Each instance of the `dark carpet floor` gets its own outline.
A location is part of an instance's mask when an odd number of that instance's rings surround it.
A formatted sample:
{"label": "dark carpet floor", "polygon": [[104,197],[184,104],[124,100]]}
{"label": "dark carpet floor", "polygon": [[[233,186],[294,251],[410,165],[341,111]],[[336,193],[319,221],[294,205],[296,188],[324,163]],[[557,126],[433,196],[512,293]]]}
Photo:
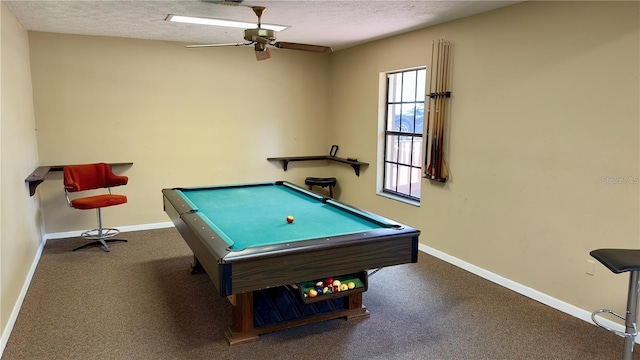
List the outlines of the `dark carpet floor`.
{"label": "dark carpet floor", "polygon": [[[2,359],[375,359],[620,359],[622,354],[622,338],[492,283],[421,252],[418,263],[385,268],[369,278],[369,290],[364,293],[364,302],[371,314],[369,319],[350,321],[336,319],[261,335],[258,342],[232,347],[227,346],[223,332],[230,324],[231,306],[226,298],[220,298],[206,274],[191,275],[187,268],[192,261],[192,253],[174,228],[122,233],[129,243],[113,243],[109,254],[97,246],[74,252],[70,251],[85,241],[78,238],[51,240],[47,242]],[[637,347],[634,359],[640,359]]]}

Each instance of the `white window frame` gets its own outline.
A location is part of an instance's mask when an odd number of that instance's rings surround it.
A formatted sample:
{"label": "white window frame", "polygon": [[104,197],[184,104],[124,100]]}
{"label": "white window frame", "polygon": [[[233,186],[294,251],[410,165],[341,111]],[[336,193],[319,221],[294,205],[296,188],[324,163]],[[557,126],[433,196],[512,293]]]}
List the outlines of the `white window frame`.
{"label": "white window frame", "polygon": [[[421,192],[423,173],[424,152],[426,148],[427,134],[425,133],[428,119],[425,116],[425,106],[427,79],[426,66],[420,66],[416,67],[382,72],[379,74],[378,127],[378,153],[377,160],[378,164],[377,181],[377,194],[383,196],[414,205],[419,206],[421,199]],[[411,132],[406,132],[394,131],[387,128],[391,121],[388,114],[389,105],[388,84],[389,75],[409,72],[413,71],[423,71],[424,81],[422,89],[416,89],[417,98],[406,103],[412,103],[421,104],[422,108],[422,132],[412,132],[418,130],[414,129]],[[419,158],[413,158],[410,162],[411,169],[409,182],[413,183],[417,182],[419,191],[411,193],[410,192],[396,191],[398,187],[394,189],[388,189],[385,185],[385,176],[389,176],[385,173],[387,164],[391,164],[386,157],[387,153],[387,142],[388,136],[397,136],[396,140],[400,141],[400,137],[408,140],[403,142],[410,142],[412,157],[417,151]]]}

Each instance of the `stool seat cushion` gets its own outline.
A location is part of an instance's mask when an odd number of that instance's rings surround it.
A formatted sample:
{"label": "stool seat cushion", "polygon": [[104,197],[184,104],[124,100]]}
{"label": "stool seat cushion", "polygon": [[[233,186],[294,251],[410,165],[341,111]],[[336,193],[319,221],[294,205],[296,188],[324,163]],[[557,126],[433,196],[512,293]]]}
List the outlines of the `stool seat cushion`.
{"label": "stool seat cushion", "polygon": [[619,273],[631,271],[640,271],[640,249],[598,249],[590,252],[590,255],[599,261],[614,273]]}
{"label": "stool seat cushion", "polygon": [[127,197],[123,195],[111,194],[102,194],[104,195],[99,195],[80,198],[75,199],[70,201],[73,208],[85,210],[88,209],[93,209],[106,207],[116,205],[123,204],[127,202]]}
{"label": "stool seat cushion", "polygon": [[324,187],[329,186],[336,186],[337,181],[335,177],[325,178],[307,177],[305,180],[305,184],[308,185]]}

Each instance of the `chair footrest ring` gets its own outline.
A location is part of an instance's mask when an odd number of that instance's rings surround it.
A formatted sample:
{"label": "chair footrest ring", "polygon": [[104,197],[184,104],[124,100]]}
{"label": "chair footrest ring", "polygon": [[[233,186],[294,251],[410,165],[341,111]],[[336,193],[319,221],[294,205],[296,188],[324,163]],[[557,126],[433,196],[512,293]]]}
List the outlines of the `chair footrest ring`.
{"label": "chair footrest ring", "polygon": [[634,333],[628,333],[619,331],[608,327],[602,324],[596,319],[596,315],[603,313],[607,313],[612,315],[622,320],[625,320],[625,317],[611,310],[607,309],[600,309],[595,311],[591,314],[591,318],[594,323],[598,326],[619,336],[624,338],[629,337],[634,337],[638,335],[637,324],[633,324],[634,329]]}
{"label": "chair footrest ring", "polygon": [[113,237],[119,234],[121,232],[117,229],[113,228],[102,228],[100,233],[100,229],[96,229],[88,230],[82,233],[81,237],[88,240],[97,240],[109,238]]}

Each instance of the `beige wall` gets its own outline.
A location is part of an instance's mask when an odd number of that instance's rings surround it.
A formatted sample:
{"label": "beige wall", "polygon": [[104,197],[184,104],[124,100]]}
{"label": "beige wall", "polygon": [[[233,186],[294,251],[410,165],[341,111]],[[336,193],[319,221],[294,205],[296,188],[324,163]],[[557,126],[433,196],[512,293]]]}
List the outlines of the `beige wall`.
{"label": "beige wall", "polygon": [[24,180],[37,164],[37,152],[34,117],[27,31],[22,27],[5,5],[1,3],[0,8],[1,17],[0,66],[1,91],[0,96],[0,260],[0,335],[2,341],[0,348],[1,354],[8,336],[7,327],[17,303],[31,267],[36,259],[42,238],[40,228],[42,221],[39,210],[37,197],[30,197]]}
{"label": "beige wall", "polygon": [[[2,218],[2,326],[38,245],[36,199],[40,198],[47,233],[81,230],[94,226],[94,213],[70,210],[64,201],[59,173],[51,173],[30,199],[22,181],[36,165],[36,147],[41,165],[100,161],[135,162],[133,166],[115,170],[130,177],[130,184],[120,190],[129,197],[129,204],[104,211],[105,224],[119,226],[166,222],[160,195],[161,188],[283,179],[301,183],[306,176],[331,174],[339,178],[341,200],[422,229],[421,243],[586,310],[607,306],[622,311],[627,280],[598,266],[594,277],[584,274],[589,250],[601,247],[640,247],[638,183],[606,184],[603,177],[639,177],[639,4],[635,2],[529,2],[338,52],[328,56],[291,51],[274,51],[272,60],[256,62],[250,49],[237,48],[186,50],[178,43],[40,33],[30,33],[28,51],[24,31],[3,6],[2,16]],[[444,186],[423,181],[422,204],[419,208],[376,195],[379,72],[428,64],[432,39],[445,38],[453,43],[453,75],[450,123],[446,155],[452,178]],[[351,168],[340,164],[296,163],[286,172],[264,158],[271,156],[327,153],[331,143],[340,145],[339,156],[353,156],[370,163],[357,178]],[[28,98],[30,56],[38,147],[33,142],[33,117],[28,106],[7,105],[8,87]],[[16,81],[5,81],[5,58],[15,60]],[[21,50],[8,56],[5,36],[18,44]]]}
{"label": "beige wall", "polygon": [[[78,36],[31,32],[29,36],[32,62],[36,121],[41,165],[96,162],[134,162],[130,168],[116,168],[115,172],[129,176],[129,184],[116,190],[128,196],[129,204],[103,210],[103,224],[115,226],[135,225],[170,221],[162,209],[161,189],[170,187],[285,180],[302,183],[305,175],[302,171],[283,171],[280,164],[268,162],[265,158],[273,156],[325,154],[329,149],[329,77],[329,55],[273,50],[271,60],[257,62],[251,48],[186,49],[181,43],[100,37]],[[47,233],[86,229],[95,225],[95,212],[73,210],[65,204],[60,173],[52,173],[38,189],[42,199]],[[324,164],[309,171],[322,175],[330,168]]]}
{"label": "beige wall", "polygon": [[[603,247],[640,248],[639,221],[639,64],[639,2],[529,2],[342,51],[332,55],[332,141],[341,145],[340,152],[376,163],[378,108],[378,77],[380,72],[430,64],[432,40],[448,39],[452,44],[452,91],[446,155],[452,178],[444,185],[423,180],[421,204],[419,208],[376,195],[377,165],[371,164],[358,179],[344,169],[332,168],[342,185],[342,200],[422,229],[421,242],[442,252],[588,311],[605,306],[623,311],[628,277],[614,275],[599,264],[593,277],[585,273],[590,250]],[[607,184],[604,177],[631,177],[631,183]]]}

